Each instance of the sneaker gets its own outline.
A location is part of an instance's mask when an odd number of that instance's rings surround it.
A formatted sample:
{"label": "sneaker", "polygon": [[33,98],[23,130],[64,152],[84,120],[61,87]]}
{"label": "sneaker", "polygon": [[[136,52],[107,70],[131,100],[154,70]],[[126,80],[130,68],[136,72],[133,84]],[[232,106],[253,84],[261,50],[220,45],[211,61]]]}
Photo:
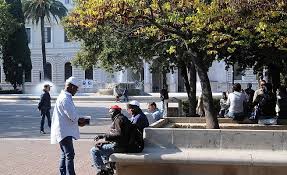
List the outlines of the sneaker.
{"label": "sneaker", "polygon": [[46,132],[42,131],[40,131],[40,134],[46,134]]}

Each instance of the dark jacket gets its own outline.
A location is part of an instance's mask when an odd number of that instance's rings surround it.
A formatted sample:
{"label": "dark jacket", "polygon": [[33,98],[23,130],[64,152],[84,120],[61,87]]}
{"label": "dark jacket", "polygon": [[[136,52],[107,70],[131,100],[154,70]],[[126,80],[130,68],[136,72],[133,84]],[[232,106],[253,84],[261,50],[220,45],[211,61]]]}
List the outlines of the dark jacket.
{"label": "dark jacket", "polygon": [[[115,116],[115,117],[111,127],[110,133],[105,134],[105,139],[108,141],[117,143],[116,144],[115,148],[116,150],[116,152],[125,152],[129,142],[130,134],[131,123],[127,117],[122,114],[119,114]],[[118,150],[120,151],[117,151]]]}
{"label": "dark jacket", "polygon": [[50,110],[51,108],[51,98],[49,92],[44,91],[40,98],[40,101],[38,105],[38,109],[42,111],[45,110]]}
{"label": "dark jacket", "polygon": [[137,125],[138,129],[143,133],[144,128],[148,127],[149,126],[149,122],[145,114],[142,111],[137,114],[133,115],[132,119],[131,117],[131,122],[136,125]]}

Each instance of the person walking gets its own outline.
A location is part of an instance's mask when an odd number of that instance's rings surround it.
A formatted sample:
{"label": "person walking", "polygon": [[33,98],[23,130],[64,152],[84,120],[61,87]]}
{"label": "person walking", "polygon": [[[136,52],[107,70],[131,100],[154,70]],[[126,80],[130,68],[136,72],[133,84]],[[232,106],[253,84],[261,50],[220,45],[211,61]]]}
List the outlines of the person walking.
{"label": "person walking", "polygon": [[44,125],[46,116],[47,118],[49,128],[51,128],[51,120],[50,115],[51,103],[50,90],[51,86],[49,84],[45,84],[43,89],[43,93],[41,95],[40,100],[38,104],[38,109],[41,113],[40,134],[46,134],[45,130],[44,132]]}
{"label": "person walking", "polygon": [[56,101],[54,109],[52,118],[51,135],[51,144],[59,144],[61,151],[60,165],[59,170],[61,175],[75,175],[74,164],[74,156],[75,156],[73,144],[73,139],[78,140],[80,136],[78,125],[83,127],[85,124],[85,118],[79,118],[78,114],[77,114],[75,106],[73,102],[72,96],[74,96],[78,90],[79,82],[75,77],[71,77],[66,80],[65,89],[61,91]]}
{"label": "person walking", "polygon": [[227,114],[228,110],[227,100],[228,98],[226,92],[222,92],[222,98],[220,100],[220,106],[219,117],[223,117]]}

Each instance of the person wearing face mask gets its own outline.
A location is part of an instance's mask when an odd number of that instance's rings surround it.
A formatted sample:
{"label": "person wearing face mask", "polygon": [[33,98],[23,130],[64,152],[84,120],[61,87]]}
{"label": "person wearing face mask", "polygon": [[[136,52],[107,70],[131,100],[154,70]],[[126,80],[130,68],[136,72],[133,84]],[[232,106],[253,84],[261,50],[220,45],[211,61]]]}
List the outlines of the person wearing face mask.
{"label": "person wearing face mask", "polygon": [[142,134],[144,129],[145,128],[149,126],[149,122],[146,116],[142,111],[140,108],[140,105],[138,101],[134,100],[130,102],[129,102],[127,106],[127,109],[128,113],[132,115],[131,119],[130,119],[132,123],[136,125],[140,131]]}
{"label": "person wearing face mask", "polygon": [[109,171],[111,171],[104,162],[107,161],[110,155],[115,152],[120,153],[128,152],[128,148],[130,136],[130,133],[131,123],[128,118],[121,113],[121,109],[119,106],[115,105],[109,109],[109,115],[111,119],[113,122],[109,132],[103,135],[97,135],[94,140],[96,141],[96,142],[95,146],[91,148],[90,153],[92,158],[92,162],[93,166],[95,166],[97,170],[97,175],[103,175],[108,174]]}

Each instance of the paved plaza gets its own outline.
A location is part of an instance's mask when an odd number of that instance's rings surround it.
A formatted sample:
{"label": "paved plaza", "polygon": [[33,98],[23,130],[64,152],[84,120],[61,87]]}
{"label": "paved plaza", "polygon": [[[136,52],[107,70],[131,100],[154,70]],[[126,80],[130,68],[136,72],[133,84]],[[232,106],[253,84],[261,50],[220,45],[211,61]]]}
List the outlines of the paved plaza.
{"label": "paved plaza", "polygon": [[[58,145],[51,145],[49,139],[50,133],[46,120],[45,125],[46,136],[39,133],[40,121],[40,114],[37,110],[37,100],[8,100],[0,99],[0,149],[0,174],[7,175],[54,175],[58,174],[58,165],[60,149]],[[89,155],[89,151],[93,144],[92,139],[96,133],[105,133],[111,123],[110,119],[107,115],[108,107],[115,104],[119,105],[125,109],[126,103],[118,103],[103,101],[76,101],[75,104],[80,115],[87,115],[92,116],[91,125],[80,128],[81,135],[81,139],[74,142],[76,155],[75,160],[75,166],[77,175],[88,175],[96,174],[95,170],[91,167],[91,163]],[[141,103],[141,107],[146,109],[146,103]]]}

